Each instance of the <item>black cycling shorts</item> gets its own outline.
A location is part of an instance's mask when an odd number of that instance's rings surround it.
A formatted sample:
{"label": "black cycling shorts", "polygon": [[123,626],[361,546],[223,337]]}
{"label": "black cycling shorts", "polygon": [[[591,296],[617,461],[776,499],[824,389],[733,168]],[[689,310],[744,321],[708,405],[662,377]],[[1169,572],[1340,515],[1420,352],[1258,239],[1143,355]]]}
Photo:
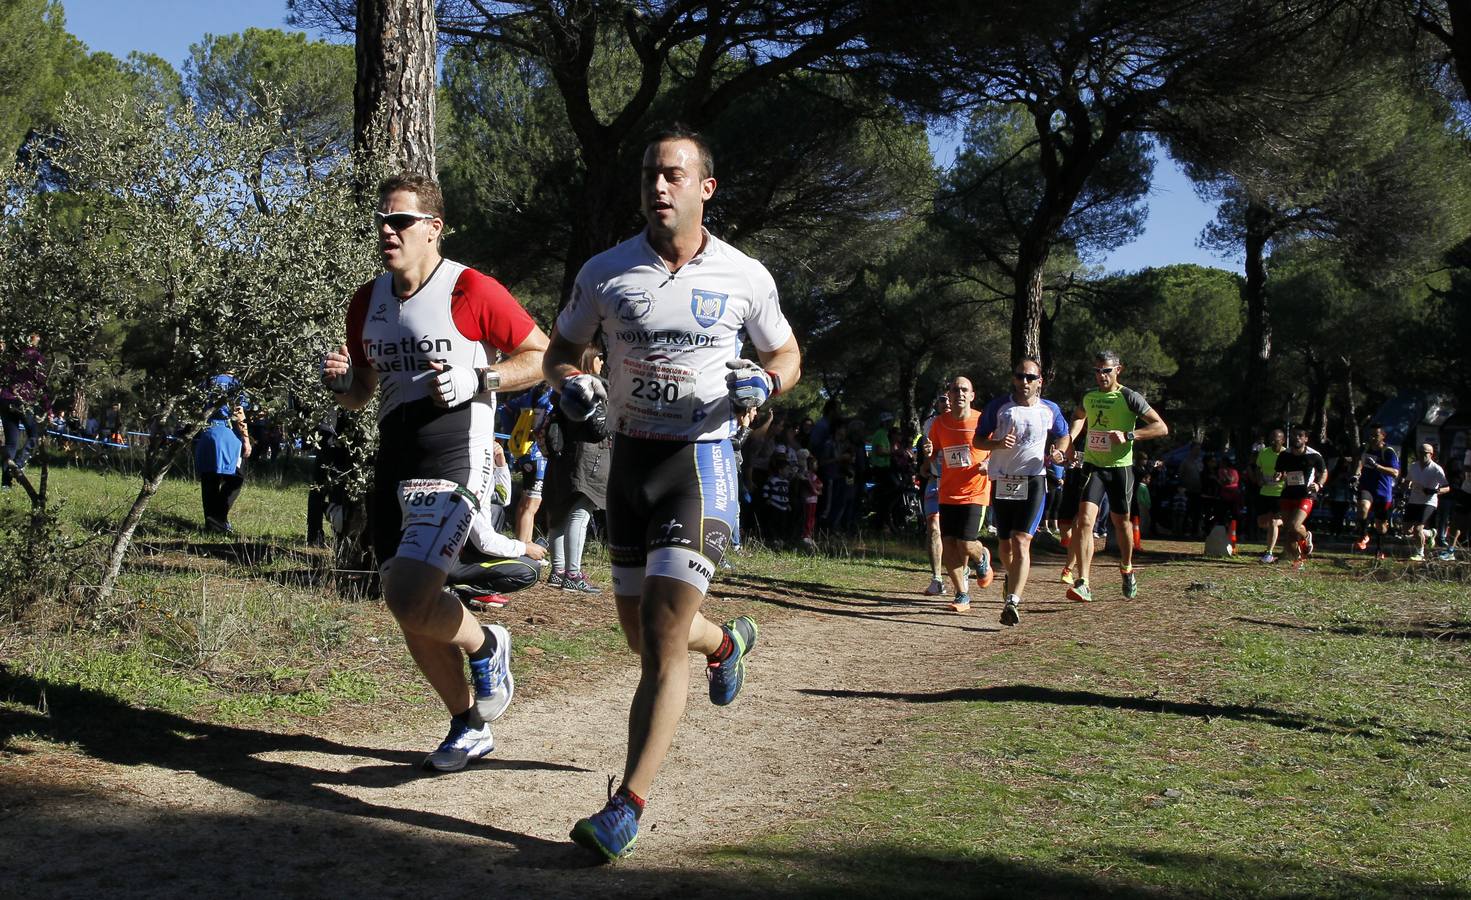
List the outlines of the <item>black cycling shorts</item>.
{"label": "black cycling shorts", "polygon": [[707,580],[722,561],[737,528],[739,506],[736,455],[729,441],[693,442],[634,438],[619,434],[615,437],[610,457],[606,514],[609,552],[616,590],[620,595],[636,593],[631,582],[640,578],[652,552],[667,549],[687,551],[703,559],[691,558],[681,565],[709,567],[703,574]]}
{"label": "black cycling shorts", "polygon": [[1047,495],[1048,479],[1044,473],[1028,477],[1028,491],[1026,499],[1018,500],[996,498],[996,482],[992,480],[992,506],[998,538],[1004,540],[1019,534],[1034,536],[1041,523]]}
{"label": "black cycling shorts", "polygon": [[433,406],[426,399],[394,408],[380,424],[379,444],[374,461],[374,481],[368,500],[372,546],[380,567],[396,555],[404,535],[398,485],[406,479],[435,478],[452,481],[473,493],[483,505],[492,487],[494,433],[488,404],[470,404],[449,410]]}
{"label": "black cycling shorts", "polygon": [[1082,490],[1085,479],[1085,474],[1081,468],[1068,468],[1065,473],[1057,510],[1056,518],[1061,521],[1070,521],[1075,518],[1082,498]]}
{"label": "black cycling shorts", "polygon": [[1082,502],[1101,506],[1103,498],[1107,497],[1112,515],[1129,516],[1135,491],[1133,468],[1129,466],[1101,467],[1085,462],[1083,469],[1084,477],[1083,481]]}
{"label": "black cycling shorts", "polygon": [[939,530],[942,538],[950,538],[969,542],[979,540],[981,527],[986,508],[983,504],[949,504],[941,503],[939,507]]}

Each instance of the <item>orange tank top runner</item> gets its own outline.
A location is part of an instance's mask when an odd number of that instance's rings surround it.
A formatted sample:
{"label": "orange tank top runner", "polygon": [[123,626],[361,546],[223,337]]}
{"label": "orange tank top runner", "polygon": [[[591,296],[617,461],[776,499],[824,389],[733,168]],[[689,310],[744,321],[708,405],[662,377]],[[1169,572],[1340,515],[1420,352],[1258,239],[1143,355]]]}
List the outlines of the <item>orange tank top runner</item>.
{"label": "orange tank top runner", "polygon": [[973,447],[973,441],[981,416],[977,410],[970,409],[963,420],[958,421],[948,414],[937,416],[932,423],[928,437],[935,447],[935,455],[941,462],[938,502],[942,504],[970,504],[989,505],[990,499],[989,483],[984,464],[990,452]]}

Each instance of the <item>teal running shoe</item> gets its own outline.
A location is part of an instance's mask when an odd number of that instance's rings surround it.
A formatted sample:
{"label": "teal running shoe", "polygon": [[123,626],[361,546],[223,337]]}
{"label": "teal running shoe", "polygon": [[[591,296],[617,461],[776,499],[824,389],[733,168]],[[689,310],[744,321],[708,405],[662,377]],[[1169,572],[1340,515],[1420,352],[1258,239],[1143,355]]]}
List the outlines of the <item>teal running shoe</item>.
{"label": "teal running shoe", "polygon": [[709,696],[712,703],[718,706],[728,705],[734,701],[742,689],[744,678],[744,658],[754,649],[758,631],[756,622],[750,616],[741,616],[722,626],[735,648],[727,659],[719,663],[710,663],[707,667],[707,678],[709,682]]}

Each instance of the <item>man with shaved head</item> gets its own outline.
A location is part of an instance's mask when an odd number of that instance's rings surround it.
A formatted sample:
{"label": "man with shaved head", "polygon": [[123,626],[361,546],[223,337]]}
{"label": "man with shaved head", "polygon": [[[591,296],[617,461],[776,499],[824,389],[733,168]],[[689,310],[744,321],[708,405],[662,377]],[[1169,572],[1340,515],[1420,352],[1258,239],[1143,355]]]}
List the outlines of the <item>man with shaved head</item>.
{"label": "man with shaved head", "polygon": [[972,383],[965,376],[957,376],[947,383],[948,410],[934,419],[927,436],[940,465],[939,492],[939,524],[942,546],[942,566],[955,592],[951,608],[958,612],[969,612],[971,602],[967,569],[975,561],[978,587],[984,589],[993,579],[988,552],[980,540],[980,530],[989,501],[989,482],[987,476],[987,459],[990,453],[973,446],[981,414],[971,406],[975,395]]}

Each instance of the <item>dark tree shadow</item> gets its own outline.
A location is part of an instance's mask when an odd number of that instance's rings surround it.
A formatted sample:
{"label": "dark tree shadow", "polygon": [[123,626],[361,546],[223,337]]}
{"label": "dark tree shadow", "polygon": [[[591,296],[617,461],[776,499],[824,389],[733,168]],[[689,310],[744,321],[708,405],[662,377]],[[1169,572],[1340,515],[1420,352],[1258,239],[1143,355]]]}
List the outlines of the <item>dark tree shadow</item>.
{"label": "dark tree shadow", "polygon": [[1393,626],[1381,624],[1354,624],[1318,625],[1257,619],[1244,617],[1232,617],[1231,621],[1286,630],[1347,636],[1363,636],[1399,639],[1412,639],[1451,643],[1471,642],[1471,621],[1458,621],[1436,622],[1424,621],[1412,622],[1402,626]]}
{"label": "dark tree shadow", "polygon": [[1020,702],[1108,709],[1181,716],[1206,720],[1220,718],[1312,733],[1370,738],[1388,738],[1402,744],[1415,745],[1436,741],[1461,748],[1471,747],[1471,740],[1465,735],[1433,730],[1412,729],[1386,724],[1376,720],[1333,720],[1258,706],[1213,703],[1205,701],[1173,701],[1154,696],[1138,697],[1117,696],[1082,690],[1066,690],[1034,685],[1006,685],[984,688],[960,688],[931,692],[872,691],[837,689],[798,689],[797,693],[834,698],[886,700],[921,704],[955,702]]}
{"label": "dark tree shadow", "polygon": [[[449,815],[373,804],[330,790],[331,786],[388,787],[430,775],[417,769],[422,753],[341,744],[320,737],[204,723],[167,712],[130,707],[101,692],[39,679],[0,664],[0,696],[24,709],[0,708],[0,749],[6,749],[17,734],[34,734],[54,742],[76,745],[89,757],[122,766],[152,765],[195,774],[223,786],[264,799],[356,817],[381,820],[510,844],[523,856],[541,866],[564,856],[569,845],[459,819]],[[260,760],[257,753],[302,752],[376,759],[389,764],[336,772],[297,764]],[[495,758],[483,766],[511,770],[588,771],[580,768],[544,762]]]}

